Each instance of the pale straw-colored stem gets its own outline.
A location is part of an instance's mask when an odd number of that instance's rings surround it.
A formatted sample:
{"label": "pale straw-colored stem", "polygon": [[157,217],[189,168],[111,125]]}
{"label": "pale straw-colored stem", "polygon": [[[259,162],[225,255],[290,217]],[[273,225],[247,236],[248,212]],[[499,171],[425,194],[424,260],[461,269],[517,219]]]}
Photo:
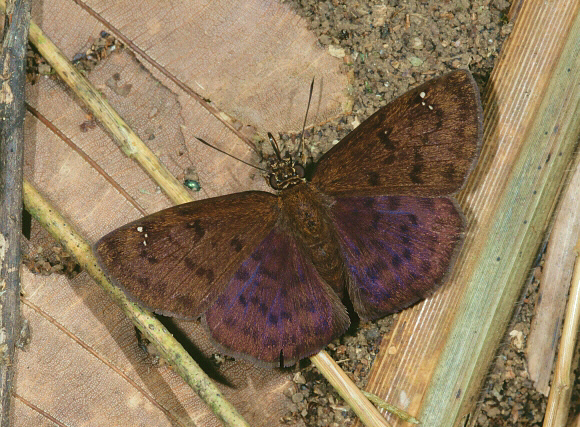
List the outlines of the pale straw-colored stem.
{"label": "pale straw-colored stem", "polygon": [[138,328],[183,379],[208,405],[217,416],[228,426],[250,426],[224,397],[222,393],[182,346],[162,324],[153,315],[136,304],[128,300],[123,292],[108,281],[100,268],[88,242],[74,230],[70,224],[36,190],[31,184],[24,180],[23,187],[23,201],[28,212],[60,243],[72,254],[81,267],[101,286],[121,308],[127,316]]}
{"label": "pale straw-colored stem", "polygon": [[385,419],[371,402],[363,395],[361,391],[330,356],[324,350],[309,358],[312,362],[324,376],[367,427],[374,426],[386,427],[390,426]]}
{"label": "pale straw-colored stem", "polygon": [[580,258],[578,254],[580,251],[580,239],[576,246],[575,250],[577,254],[568,301],[558,355],[544,420],[543,427],[564,427],[566,424],[570,406],[570,400],[574,381],[572,365],[580,321]]}
{"label": "pale straw-colored stem", "polygon": [[[175,204],[191,201],[189,194],[182,184],[173,177],[169,171],[139,137],[112,107],[96,88],[82,75],[35,23],[31,21],[29,33],[29,40],[53,68],[59,76],[87,106],[96,118],[108,131],[125,154],[136,161],[159,185]],[[0,0],[0,8],[5,8],[4,0]]]}

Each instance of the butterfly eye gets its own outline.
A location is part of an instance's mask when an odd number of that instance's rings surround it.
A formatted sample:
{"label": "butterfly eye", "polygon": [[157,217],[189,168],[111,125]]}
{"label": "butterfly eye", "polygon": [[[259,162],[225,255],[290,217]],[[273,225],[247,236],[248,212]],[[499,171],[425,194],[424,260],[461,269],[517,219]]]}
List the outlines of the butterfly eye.
{"label": "butterfly eye", "polygon": [[275,174],[270,174],[269,179],[269,183],[272,188],[276,190],[279,190],[278,182],[277,178]]}

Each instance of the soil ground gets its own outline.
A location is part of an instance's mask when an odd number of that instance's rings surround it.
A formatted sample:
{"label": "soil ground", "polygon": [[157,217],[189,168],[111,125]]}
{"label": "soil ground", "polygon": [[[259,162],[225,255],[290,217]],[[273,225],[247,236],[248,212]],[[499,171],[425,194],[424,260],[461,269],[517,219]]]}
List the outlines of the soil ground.
{"label": "soil ground", "polygon": [[[504,0],[373,0],[369,1],[349,0],[316,1],[311,0],[292,0],[287,2],[307,20],[322,46],[332,46],[331,50],[343,58],[345,70],[353,77],[352,93],[354,104],[352,115],[312,130],[305,137],[314,147],[312,154],[315,159],[329,148],[326,144],[339,140],[353,128],[352,123],[361,122],[389,101],[415,85],[454,69],[470,68],[480,88],[484,88],[501,50],[502,45],[513,27],[508,18],[510,3]],[[547,398],[535,390],[528,377],[524,349],[537,295],[538,280],[532,276],[513,315],[513,319],[480,395],[478,412],[469,424],[475,426],[541,426]],[[353,424],[355,416],[332,388],[312,366],[307,366],[294,376],[295,388],[289,394],[295,405],[294,411],[285,418],[290,423],[302,420],[309,426],[347,426]],[[363,324],[329,346],[329,350],[344,370],[352,373],[359,387],[364,387],[382,336],[388,333],[395,320],[392,316],[379,321]],[[523,338],[515,341],[514,336]],[[534,272],[541,272],[540,266]]]}

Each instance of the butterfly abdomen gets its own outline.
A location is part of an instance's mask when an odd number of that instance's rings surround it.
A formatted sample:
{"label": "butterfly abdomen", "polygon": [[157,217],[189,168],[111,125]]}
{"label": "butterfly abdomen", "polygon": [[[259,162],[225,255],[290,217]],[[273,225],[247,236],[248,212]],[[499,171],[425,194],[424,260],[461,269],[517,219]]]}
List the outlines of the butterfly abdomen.
{"label": "butterfly abdomen", "polygon": [[346,271],[335,228],[329,215],[329,209],[333,200],[320,192],[307,182],[304,182],[280,192],[282,204],[280,226],[285,228],[294,235],[300,248],[311,261],[318,272],[328,285],[341,297],[345,282]]}

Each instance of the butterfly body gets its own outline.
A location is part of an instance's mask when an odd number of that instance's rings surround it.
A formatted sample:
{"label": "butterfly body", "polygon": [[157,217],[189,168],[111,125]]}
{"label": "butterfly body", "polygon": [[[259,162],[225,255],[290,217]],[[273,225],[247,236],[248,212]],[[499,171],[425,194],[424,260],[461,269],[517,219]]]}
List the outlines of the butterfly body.
{"label": "butterfly body", "polygon": [[130,297],[158,313],[184,318],[200,317],[219,348],[226,353],[269,366],[287,366],[313,354],[347,330],[350,321],[341,299],[347,296],[361,319],[374,319],[402,309],[429,295],[447,277],[463,238],[464,216],[451,194],[461,189],[478,155],[482,132],[482,112],[477,87],[468,71],[455,71],[411,90],[375,113],[322,157],[310,181],[305,181],[304,167],[279,154],[271,165],[270,183],[278,194],[250,191],[175,206],[126,225],[104,236],[95,247],[102,268]]}
{"label": "butterfly body", "polygon": [[281,208],[279,223],[280,228],[294,236],[300,249],[312,263],[322,278],[338,295],[342,296],[346,278],[345,268],[336,232],[330,212],[334,200],[330,197],[319,191],[311,184],[307,182],[303,182],[281,192],[279,196]]}

